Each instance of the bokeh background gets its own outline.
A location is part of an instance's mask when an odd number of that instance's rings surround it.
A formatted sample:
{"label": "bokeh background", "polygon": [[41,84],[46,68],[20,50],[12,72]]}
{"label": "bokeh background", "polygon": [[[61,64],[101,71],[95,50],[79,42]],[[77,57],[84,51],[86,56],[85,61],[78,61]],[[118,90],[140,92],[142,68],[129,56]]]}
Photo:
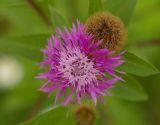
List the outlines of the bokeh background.
{"label": "bokeh background", "polygon": [[[32,118],[43,108],[53,104],[53,98],[48,99],[46,94],[37,91],[42,82],[34,78],[40,71],[38,63],[33,60],[41,57],[35,57],[36,53],[32,52],[33,59],[29,59],[16,53],[24,53],[29,56],[28,52],[19,51],[19,48],[24,47],[29,47],[25,44],[19,45],[16,43],[12,43],[12,37],[20,36],[20,40],[28,40],[32,46],[38,45],[41,49],[45,46],[34,43],[37,41],[47,41],[46,36],[52,32],[52,28],[48,26],[51,24],[45,16],[45,15],[37,13],[34,8],[34,4],[32,4],[26,0],[0,0],[0,125],[16,125]],[[144,88],[148,96],[148,100],[138,101],[132,101],[116,97],[107,98],[107,103],[97,106],[98,117],[97,121],[97,125],[160,125],[160,74],[156,74],[148,77],[141,77],[135,76]],[[128,36],[126,44],[127,49],[145,59],[151,62],[160,70],[160,0],[138,0],[132,18],[128,25]],[[76,21],[76,17],[85,23],[86,17],[87,19],[89,0],[50,0],[51,4],[63,15],[68,25],[71,23],[66,20]],[[38,38],[35,36],[35,41],[31,42],[31,40],[21,36],[26,36],[32,34],[43,34],[43,36]],[[43,11],[47,13],[45,6],[45,0],[35,0],[38,5]],[[7,36],[10,38],[10,48],[7,46],[9,42],[5,42]],[[31,51],[35,48],[25,49]]]}

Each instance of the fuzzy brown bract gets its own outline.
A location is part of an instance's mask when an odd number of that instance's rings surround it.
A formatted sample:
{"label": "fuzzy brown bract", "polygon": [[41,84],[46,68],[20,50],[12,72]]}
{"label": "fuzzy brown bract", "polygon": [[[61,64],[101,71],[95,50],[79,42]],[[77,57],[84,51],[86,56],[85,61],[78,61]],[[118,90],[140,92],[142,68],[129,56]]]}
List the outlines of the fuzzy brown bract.
{"label": "fuzzy brown bract", "polygon": [[74,113],[75,115],[75,119],[77,123],[77,125],[93,125],[95,120],[95,112],[93,108],[93,107],[87,105],[84,105],[80,106],[76,108]]}
{"label": "fuzzy brown bract", "polygon": [[116,52],[122,50],[125,44],[126,32],[126,30],[123,23],[120,19],[119,17],[115,16],[108,12],[100,12],[93,15],[88,18],[85,24],[86,32],[93,35],[93,37],[97,40],[103,40],[101,47],[106,47],[110,50],[115,50]]}

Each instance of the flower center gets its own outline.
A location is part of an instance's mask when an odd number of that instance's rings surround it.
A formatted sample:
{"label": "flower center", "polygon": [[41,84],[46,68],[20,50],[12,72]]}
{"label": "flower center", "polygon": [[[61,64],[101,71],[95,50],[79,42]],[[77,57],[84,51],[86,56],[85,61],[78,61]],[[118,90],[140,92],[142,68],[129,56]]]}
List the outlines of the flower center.
{"label": "flower center", "polygon": [[82,76],[86,75],[86,72],[84,68],[85,63],[81,60],[83,59],[78,58],[80,59],[77,59],[71,63],[71,73],[74,77],[79,76],[77,77]]}
{"label": "flower center", "polygon": [[79,48],[66,48],[65,50],[60,52],[60,63],[59,70],[62,74],[63,72],[63,77],[68,80],[70,81],[68,82],[74,86],[77,86],[79,90],[87,85],[91,83],[97,83],[97,79],[96,75],[100,72],[94,67],[94,62],[92,61],[83,53],[81,51]]}

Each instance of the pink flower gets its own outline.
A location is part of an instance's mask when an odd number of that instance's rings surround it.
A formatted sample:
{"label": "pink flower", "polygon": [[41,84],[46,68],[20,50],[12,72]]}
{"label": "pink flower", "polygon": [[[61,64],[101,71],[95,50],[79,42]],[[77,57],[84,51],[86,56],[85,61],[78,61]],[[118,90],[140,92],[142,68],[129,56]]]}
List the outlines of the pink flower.
{"label": "pink flower", "polygon": [[77,26],[73,25],[70,31],[65,28],[64,32],[59,29],[57,30],[56,35],[51,37],[48,43],[47,48],[43,51],[45,55],[45,58],[41,65],[43,68],[47,69],[47,72],[41,73],[37,78],[43,79],[47,79],[47,81],[40,89],[41,91],[46,92],[50,95],[54,90],[58,90],[55,100],[55,102],[62,96],[64,96],[64,100],[63,104],[66,105],[71,101],[77,100],[80,105],[81,99],[87,96],[91,97],[96,105],[97,98],[101,98],[106,95],[109,95],[108,89],[112,88],[115,83],[119,80],[124,80],[116,74],[121,74],[125,73],[115,69],[119,66],[124,62],[121,58],[122,58],[122,54],[117,55],[113,55],[114,51],[110,51],[106,48],[100,48],[99,46],[103,41],[95,41],[91,34],[86,33],[83,25],[78,21]]}

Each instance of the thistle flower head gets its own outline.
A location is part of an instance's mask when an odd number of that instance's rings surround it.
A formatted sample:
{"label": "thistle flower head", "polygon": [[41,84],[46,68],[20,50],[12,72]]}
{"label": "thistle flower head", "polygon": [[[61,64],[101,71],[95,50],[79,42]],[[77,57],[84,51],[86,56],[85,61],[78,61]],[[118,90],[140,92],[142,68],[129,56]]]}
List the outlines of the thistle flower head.
{"label": "thistle flower head", "polygon": [[103,43],[101,45],[102,49],[104,47],[107,47],[109,50],[120,51],[123,47],[125,43],[125,39],[126,35],[125,32],[126,32],[122,21],[117,17],[108,12],[100,12],[98,13],[97,13],[88,18],[85,25],[86,25],[86,30],[87,32],[92,34],[96,40],[100,40],[103,39]]}
{"label": "thistle flower head", "polygon": [[[95,41],[92,35],[85,32],[84,25],[79,22],[77,22],[78,27],[73,24],[71,30],[65,29],[65,31],[58,29],[56,35],[52,36],[49,41],[47,48],[43,51],[45,55],[45,59],[41,64],[47,71],[39,75],[38,78],[47,79],[47,81],[40,89],[41,91],[46,92],[50,95],[54,90],[58,90],[55,101],[64,95],[64,105],[67,105],[71,101],[77,100],[81,104],[81,99],[87,96],[91,97],[96,104],[97,100],[97,97],[101,98],[105,95],[108,95],[108,89],[112,88],[115,82],[122,79],[115,73],[120,72],[115,69],[125,61],[121,60],[122,56],[120,55],[116,55],[112,56],[114,52],[109,50],[106,48],[99,48],[103,40]],[[112,77],[106,77],[106,74],[108,74]],[[69,94],[68,92],[69,89]]]}

